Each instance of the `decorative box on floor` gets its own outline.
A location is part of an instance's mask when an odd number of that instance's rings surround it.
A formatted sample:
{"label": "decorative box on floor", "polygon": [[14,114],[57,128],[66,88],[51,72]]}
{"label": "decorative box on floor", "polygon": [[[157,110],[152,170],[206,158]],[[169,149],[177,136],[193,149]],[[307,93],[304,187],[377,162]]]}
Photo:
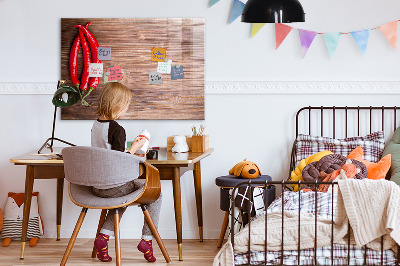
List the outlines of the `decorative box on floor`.
{"label": "decorative box on floor", "polygon": [[[264,211],[264,206],[269,206],[275,199],[275,186],[269,185],[266,190],[262,187],[256,185],[252,186],[252,192],[251,194],[250,187],[246,185],[236,190],[235,201],[235,224],[240,229],[242,225],[246,224],[248,219]],[[216,185],[220,187],[220,209],[225,212],[225,214],[218,243],[218,247],[221,247],[228,226],[231,207],[231,202],[232,196],[230,192],[234,187],[240,183],[249,181],[251,179],[245,179],[231,175],[217,177],[215,181]],[[250,181],[272,181],[271,177],[267,175],[263,175]],[[252,193],[252,198],[250,198]]]}

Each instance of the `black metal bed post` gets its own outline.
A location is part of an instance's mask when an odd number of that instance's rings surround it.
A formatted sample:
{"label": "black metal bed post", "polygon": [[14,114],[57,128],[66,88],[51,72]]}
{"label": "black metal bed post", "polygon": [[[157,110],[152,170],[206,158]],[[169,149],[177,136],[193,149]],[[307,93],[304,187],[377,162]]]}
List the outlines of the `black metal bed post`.
{"label": "black metal bed post", "polygon": [[315,213],[314,211],[315,221],[314,225],[315,229],[314,250],[314,265],[316,266],[317,264],[317,219],[318,215],[317,214],[318,209],[317,202],[318,204],[317,198],[318,200],[317,194],[318,184],[318,180],[316,180],[315,183]]}
{"label": "black metal bed post", "polygon": [[284,252],[283,254],[284,244],[284,199],[285,185],[284,187],[285,182],[283,179],[282,184],[282,216],[281,233],[281,265],[283,265],[283,260]]}
{"label": "black metal bed post", "polygon": [[268,186],[268,181],[266,178],[265,182],[265,186],[264,189],[266,196],[264,200],[265,222],[265,239],[264,256],[264,265],[267,265],[267,253],[268,235],[268,220],[267,213],[269,195]]}
{"label": "black metal bed post", "polygon": [[248,182],[249,186],[248,186],[250,191],[249,200],[250,210],[248,210],[248,240],[249,238],[248,245],[248,258],[249,266],[251,263],[251,255],[250,251],[251,243],[251,214],[254,207],[254,202],[252,202],[253,198],[252,187],[252,182],[250,179]]}
{"label": "black metal bed post", "polygon": [[298,258],[298,265],[300,265],[300,254],[301,250],[300,246],[301,232],[300,228],[301,222],[300,213],[301,215],[301,207],[300,209],[301,203],[301,191],[300,187],[301,183],[301,180],[299,180],[298,183],[298,192],[299,200],[298,217],[298,254],[297,252]]}
{"label": "black metal bed post", "polygon": [[331,201],[332,199],[331,206],[331,265],[334,265],[333,246],[334,242],[334,193],[335,189],[334,185],[335,185],[333,180],[332,183],[332,194]]}

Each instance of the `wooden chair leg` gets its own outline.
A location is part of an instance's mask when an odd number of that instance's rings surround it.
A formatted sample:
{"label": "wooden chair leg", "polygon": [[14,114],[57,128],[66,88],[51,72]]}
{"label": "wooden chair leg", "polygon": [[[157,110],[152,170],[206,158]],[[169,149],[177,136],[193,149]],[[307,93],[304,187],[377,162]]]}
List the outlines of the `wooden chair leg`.
{"label": "wooden chair leg", "polygon": [[63,266],[65,265],[71,252],[73,246],[78,234],[84,219],[87,212],[87,208],[82,208],[82,210],[77,222],[74,230],[71,237],[65,252],[61,262],[60,265]]}
{"label": "wooden chair leg", "polygon": [[[103,209],[100,216],[98,227],[96,235],[96,236],[95,240],[97,238],[103,225],[105,221],[105,218],[107,213],[107,209]],[[97,251],[94,245],[93,244],[92,257],[92,258],[96,258],[97,252]]]}
{"label": "wooden chair leg", "polygon": [[118,209],[115,209],[114,220],[114,225],[115,243],[116,261],[116,265],[119,266],[121,265],[121,254],[120,239],[120,235],[119,218],[119,214]]}
{"label": "wooden chair leg", "polygon": [[225,214],[221,230],[219,240],[217,246],[217,248],[221,248],[223,240],[224,240],[224,238],[228,224],[229,220],[229,211],[226,211]]}
{"label": "wooden chair leg", "polygon": [[153,235],[155,238],[164,257],[167,263],[170,263],[171,261],[171,260],[167,251],[164,245],[156,227],[152,219],[150,214],[145,205],[140,205],[140,207],[141,207],[145,217],[145,219],[151,230]]}

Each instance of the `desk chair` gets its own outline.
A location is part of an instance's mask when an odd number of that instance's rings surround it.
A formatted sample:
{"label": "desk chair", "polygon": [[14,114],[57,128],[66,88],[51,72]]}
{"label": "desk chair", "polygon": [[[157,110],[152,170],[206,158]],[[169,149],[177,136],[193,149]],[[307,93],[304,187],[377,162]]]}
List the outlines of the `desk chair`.
{"label": "desk chair", "polygon": [[[139,157],[118,151],[108,150],[103,148],[89,147],[75,147],[63,148],[62,153],[64,164],[65,179],[69,181],[69,196],[73,203],[81,207],[82,210],[71,237],[60,265],[65,265],[69,256],[88,209],[102,209],[96,237],[97,237],[102,226],[108,209],[117,209],[114,218],[116,265],[121,265],[120,233],[118,208],[130,205],[140,205],[146,219],[167,263],[171,261],[153,221],[145,205],[154,202],[159,197],[161,190],[159,171],[151,165],[145,162],[141,163],[145,186],[143,188],[125,196],[114,198],[103,198],[95,196],[92,192],[92,186],[117,185],[131,180],[132,176],[139,176],[140,174],[136,165],[141,161]],[[96,256],[96,251],[94,248],[92,258]]]}

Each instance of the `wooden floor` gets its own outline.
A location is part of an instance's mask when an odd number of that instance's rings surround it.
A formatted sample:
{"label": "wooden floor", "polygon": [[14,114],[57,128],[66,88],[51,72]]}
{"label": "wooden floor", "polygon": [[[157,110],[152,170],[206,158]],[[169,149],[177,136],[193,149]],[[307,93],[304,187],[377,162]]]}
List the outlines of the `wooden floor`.
{"label": "wooden floor", "polygon": [[[166,263],[156,242],[154,240],[153,247],[157,260],[155,264],[150,264],[143,258],[143,254],[136,249],[139,240],[121,240],[122,254],[122,265],[170,265],[170,266],[177,265],[212,265],[213,259],[219,250],[216,248],[217,244],[217,240],[204,240],[204,242],[199,242],[199,240],[183,240],[183,261],[178,261],[178,252],[176,240],[164,240],[167,249],[172,261],[170,264]],[[0,246],[0,265],[4,266],[13,265],[60,265],[61,260],[67,246],[69,239],[63,239],[60,241],[55,241],[55,239],[40,239],[36,247],[26,247],[25,256],[24,260],[19,260],[20,248],[20,242],[12,241],[9,247],[4,247]],[[113,258],[113,263],[103,263],[96,259],[91,258],[91,253],[93,245],[93,240],[89,239],[77,239],[68,261],[67,265],[115,265],[114,259],[114,246],[113,239],[111,239],[109,248],[110,254]]]}

